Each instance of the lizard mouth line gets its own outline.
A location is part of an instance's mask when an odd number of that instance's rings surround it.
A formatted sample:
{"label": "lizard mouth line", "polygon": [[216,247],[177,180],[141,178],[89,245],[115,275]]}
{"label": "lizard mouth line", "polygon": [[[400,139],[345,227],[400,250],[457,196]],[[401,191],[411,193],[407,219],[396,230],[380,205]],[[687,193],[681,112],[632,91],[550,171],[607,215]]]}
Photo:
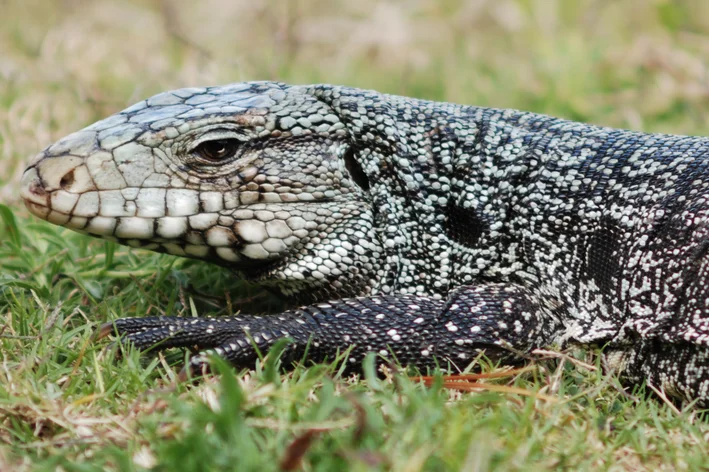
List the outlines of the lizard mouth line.
{"label": "lizard mouth line", "polygon": [[296,216],[285,220],[272,218],[264,222],[255,217],[240,219],[215,213],[186,216],[90,216],[86,217],[55,210],[48,206],[25,200],[26,205],[30,212],[47,221],[81,233],[101,237],[127,246],[168,253],[174,255],[208,260],[240,270],[250,271],[262,269],[281,257],[293,246],[308,236],[313,229],[313,222]]}
{"label": "lizard mouth line", "polygon": [[[98,213],[91,215],[83,215],[61,210],[56,208],[50,204],[41,203],[25,196],[21,196],[26,208],[35,215],[43,219],[47,219],[45,215],[51,212],[60,214],[67,217],[96,218],[94,217],[115,218],[147,218],[184,217],[195,216],[193,215],[170,215],[166,214],[158,215],[140,215],[136,214],[106,215]],[[228,212],[232,212],[240,210],[249,209],[255,205],[301,206],[310,205],[316,205],[324,203],[334,203],[338,202],[345,203],[354,201],[350,199],[334,198],[322,198],[324,199],[298,201],[294,202],[258,202],[234,207],[227,210],[221,210],[207,213],[215,213],[228,216]]]}
{"label": "lizard mouth line", "polygon": [[[151,219],[189,217],[198,215],[199,213],[188,215],[171,215],[167,214],[151,215],[141,215],[136,212],[132,213],[107,215],[99,213],[88,215],[79,214],[64,210],[58,209],[53,206],[23,198],[24,205],[32,214],[46,220],[51,213],[55,213],[68,218],[77,217],[89,219],[94,218],[111,218],[115,219],[124,218],[138,218]],[[348,203],[353,200],[327,198],[319,200],[291,202],[261,202],[233,207],[228,209],[203,213],[218,214],[222,216],[229,216],[233,212],[250,209],[255,205],[300,206],[318,205],[324,203]]]}

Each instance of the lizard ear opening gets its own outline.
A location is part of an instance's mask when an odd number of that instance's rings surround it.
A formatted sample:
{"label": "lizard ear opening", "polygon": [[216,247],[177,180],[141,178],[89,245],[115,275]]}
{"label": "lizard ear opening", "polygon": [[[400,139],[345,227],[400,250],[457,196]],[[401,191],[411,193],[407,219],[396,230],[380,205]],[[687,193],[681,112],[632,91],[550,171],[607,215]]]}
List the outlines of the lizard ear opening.
{"label": "lizard ear opening", "polygon": [[345,166],[355,184],[367,192],[370,187],[368,179],[362,168],[355,158],[353,147],[348,147],[343,157],[344,159]]}

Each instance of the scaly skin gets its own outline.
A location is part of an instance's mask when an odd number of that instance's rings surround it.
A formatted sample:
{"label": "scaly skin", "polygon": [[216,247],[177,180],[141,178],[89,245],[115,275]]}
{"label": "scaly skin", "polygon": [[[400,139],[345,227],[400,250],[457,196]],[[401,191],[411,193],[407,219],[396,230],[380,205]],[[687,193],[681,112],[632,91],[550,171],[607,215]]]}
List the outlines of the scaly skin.
{"label": "scaly skin", "polygon": [[[354,369],[368,351],[422,368],[444,365],[461,369],[482,351],[495,360],[514,361],[535,348],[553,344],[608,344],[608,358],[632,383],[645,380],[675,396],[709,406],[709,288],[707,195],[709,139],[636,133],[581,124],[530,113],[430,102],[329,85],[298,86],[261,82],[162,93],[69,136],[43,151],[25,171],[22,194],[30,211],[54,223],[127,245],[201,259],[231,267],[241,276],[279,292],[295,309],[270,317],[242,316],[216,319],[142,318],[117,320],[115,329],[140,348],[193,346],[218,353],[239,366],[251,366],[255,359],[254,343],[263,351],[285,336],[293,340],[285,359],[298,359],[306,352],[317,363],[351,347],[349,361]],[[205,364],[204,352],[190,361],[195,369]]]}

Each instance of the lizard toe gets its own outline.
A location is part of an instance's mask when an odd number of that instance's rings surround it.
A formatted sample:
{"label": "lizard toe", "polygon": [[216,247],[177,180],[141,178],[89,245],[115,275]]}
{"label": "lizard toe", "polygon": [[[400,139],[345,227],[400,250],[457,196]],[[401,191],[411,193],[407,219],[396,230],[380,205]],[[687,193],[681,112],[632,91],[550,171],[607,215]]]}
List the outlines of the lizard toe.
{"label": "lizard toe", "polygon": [[129,342],[141,350],[150,349],[159,349],[193,347],[202,350],[216,347],[238,334],[243,334],[242,319],[238,317],[212,318],[162,317],[146,317],[142,318],[123,318],[101,325],[96,334],[96,339],[101,339],[113,334],[120,337],[122,342]]}
{"label": "lizard toe", "polygon": [[104,323],[99,327],[95,334],[95,340],[99,340],[112,335],[124,335],[142,332],[153,328],[162,327],[171,324],[170,319],[176,317],[143,317],[141,318],[124,318]]}

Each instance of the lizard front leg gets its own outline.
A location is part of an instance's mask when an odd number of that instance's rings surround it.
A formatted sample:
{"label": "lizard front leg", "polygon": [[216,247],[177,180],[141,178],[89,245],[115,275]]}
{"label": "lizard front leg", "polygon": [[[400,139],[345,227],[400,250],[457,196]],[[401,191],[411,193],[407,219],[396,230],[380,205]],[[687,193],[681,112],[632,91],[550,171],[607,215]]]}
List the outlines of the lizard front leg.
{"label": "lizard front leg", "polygon": [[505,362],[519,359],[519,354],[549,343],[556,321],[528,289],[514,284],[485,284],[459,288],[450,294],[447,301],[412,295],[394,295],[353,298],[317,304],[271,316],[237,316],[214,318],[156,317],[120,319],[103,327],[100,335],[105,335],[114,330],[140,349],[196,346],[201,352],[190,360],[190,368],[198,371],[205,363],[210,352],[222,356],[238,367],[252,367],[257,359],[257,350],[267,352],[278,339],[289,338],[292,342],[284,353],[286,364],[302,358],[307,353],[307,359],[315,363],[334,359],[337,354],[351,348],[348,359],[352,370],[357,370],[366,353],[373,352],[407,366],[413,366],[422,370],[440,365],[463,369],[482,351],[492,360]]}

